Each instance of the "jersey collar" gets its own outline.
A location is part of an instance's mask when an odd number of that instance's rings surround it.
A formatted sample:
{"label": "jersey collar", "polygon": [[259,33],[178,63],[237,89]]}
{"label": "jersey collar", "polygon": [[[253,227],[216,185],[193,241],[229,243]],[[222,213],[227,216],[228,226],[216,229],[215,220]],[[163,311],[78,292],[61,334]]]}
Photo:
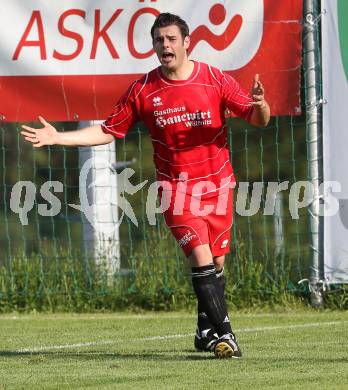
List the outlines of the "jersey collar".
{"label": "jersey collar", "polygon": [[157,69],[157,72],[158,76],[165,84],[174,85],[185,85],[191,83],[197,76],[199,72],[200,68],[200,63],[196,61],[192,61],[194,62],[194,68],[189,78],[185,80],[172,80],[168,78],[162,73],[160,65]]}

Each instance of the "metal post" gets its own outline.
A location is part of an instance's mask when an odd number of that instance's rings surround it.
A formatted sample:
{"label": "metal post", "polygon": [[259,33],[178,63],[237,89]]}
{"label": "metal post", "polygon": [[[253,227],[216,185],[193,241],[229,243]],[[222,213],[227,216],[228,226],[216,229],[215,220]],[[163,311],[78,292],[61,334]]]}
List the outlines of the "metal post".
{"label": "metal post", "polygon": [[282,259],[284,255],[284,245],[283,212],[283,193],[280,191],[275,193],[275,201],[274,224],[275,246],[275,255],[277,256],[281,256]]}
{"label": "metal post", "polygon": [[[105,264],[110,277],[120,269],[120,253],[119,232],[117,198],[117,177],[113,168],[116,163],[115,141],[109,144],[91,147],[79,147],[80,184],[80,200],[82,208],[83,234],[84,255],[93,258],[96,262]],[[85,127],[100,123],[96,121],[79,122],[79,128]]]}
{"label": "metal post", "polygon": [[320,157],[322,156],[321,133],[321,102],[319,94],[320,76],[318,67],[320,63],[319,39],[318,24],[320,20],[318,13],[319,5],[317,0],[305,0],[304,7],[305,20],[304,33],[304,51],[306,98],[306,114],[307,136],[308,172],[310,180],[314,187],[313,200],[310,205],[309,209],[309,214],[311,233],[311,247],[312,261],[309,280],[311,295],[311,302],[313,306],[321,306],[323,301],[321,287],[319,283],[322,278],[323,272],[323,253],[321,249],[322,241],[322,224],[319,216],[320,200],[319,187],[321,179],[321,174]]}

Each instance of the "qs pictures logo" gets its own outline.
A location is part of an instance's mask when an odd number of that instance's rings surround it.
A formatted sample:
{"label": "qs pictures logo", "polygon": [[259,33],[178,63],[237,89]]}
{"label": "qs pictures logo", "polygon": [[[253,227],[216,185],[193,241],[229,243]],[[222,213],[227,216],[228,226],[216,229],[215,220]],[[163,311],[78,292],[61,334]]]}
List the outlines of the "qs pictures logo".
{"label": "qs pictures logo", "polygon": [[348,26],[347,22],[348,14],[348,0],[337,0],[337,7],[338,27],[339,35],[340,47],[342,62],[347,82],[348,82]]}

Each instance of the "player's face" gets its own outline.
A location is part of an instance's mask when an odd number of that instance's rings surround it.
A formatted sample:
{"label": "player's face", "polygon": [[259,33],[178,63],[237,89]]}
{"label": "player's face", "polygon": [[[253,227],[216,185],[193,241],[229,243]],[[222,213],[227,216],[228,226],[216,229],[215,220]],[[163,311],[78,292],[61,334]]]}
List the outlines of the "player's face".
{"label": "player's face", "polygon": [[177,71],[187,58],[187,50],[189,46],[190,41],[188,37],[183,38],[180,30],[178,26],[174,25],[171,25],[166,27],[161,28],[157,28],[154,32],[154,38],[153,43],[154,49],[162,65],[166,70],[171,71]]}

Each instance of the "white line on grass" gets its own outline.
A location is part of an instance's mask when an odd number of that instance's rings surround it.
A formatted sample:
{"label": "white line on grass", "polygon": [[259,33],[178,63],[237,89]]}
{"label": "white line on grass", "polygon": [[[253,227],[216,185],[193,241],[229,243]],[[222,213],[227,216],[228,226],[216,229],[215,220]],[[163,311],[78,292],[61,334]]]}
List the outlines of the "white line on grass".
{"label": "white line on grass", "polygon": [[320,327],[323,325],[327,326],[334,325],[339,325],[348,323],[348,321],[332,321],[330,322],[320,322],[304,324],[287,325],[283,326],[272,326],[249,328],[240,329],[238,332],[246,333],[250,332],[267,331],[279,330],[288,329],[306,328],[309,327]]}
{"label": "white line on grass", "polygon": [[34,353],[53,350],[70,349],[82,347],[95,346],[113,344],[115,343],[115,340],[102,340],[100,341],[90,342],[86,342],[71,344],[54,345],[48,346],[44,346],[29,348],[20,349],[15,351],[17,353]]}
{"label": "white line on grass", "polygon": [[[99,340],[101,341],[88,342],[84,342],[72,344],[53,345],[49,346],[43,346],[28,348],[19,349],[14,352],[18,353],[35,353],[47,351],[70,349],[92,346],[109,345],[123,343],[119,340]],[[288,330],[295,329],[316,327],[327,326],[340,325],[348,323],[348,321],[333,321],[329,322],[319,322],[303,324],[299,324],[279,326],[270,326],[250,328],[246,328],[236,329],[236,333],[242,333],[259,332],[279,330]],[[193,337],[195,333],[190,333],[188,334],[177,334],[161,336],[154,336],[141,338],[137,338],[129,340],[124,340],[123,342],[129,343],[130,342],[142,342],[158,340],[178,339],[179,338]]]}

